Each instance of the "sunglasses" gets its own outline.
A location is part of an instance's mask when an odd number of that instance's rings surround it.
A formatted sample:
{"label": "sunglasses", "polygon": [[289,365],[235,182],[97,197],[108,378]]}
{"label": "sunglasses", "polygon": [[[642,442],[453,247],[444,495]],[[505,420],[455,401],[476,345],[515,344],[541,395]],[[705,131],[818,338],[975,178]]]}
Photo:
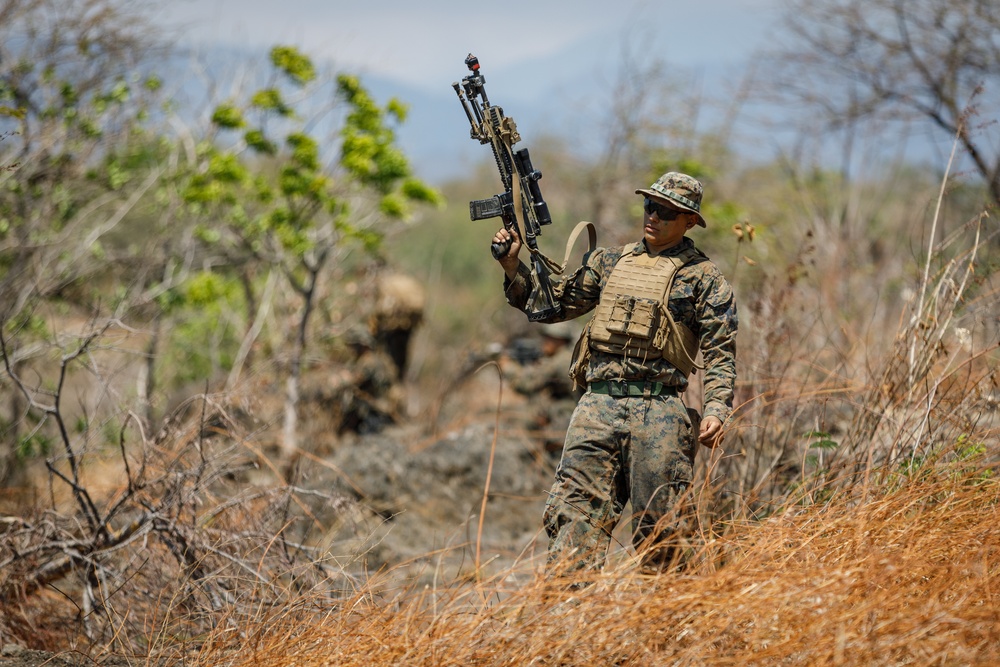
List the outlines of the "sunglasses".
{"label": "sunglasses", "polygon": [[644,210],[649,215],[656,214],[659,220],[663,222],[671,222],[686,212],[659,204],[647,197],[644,200]]}

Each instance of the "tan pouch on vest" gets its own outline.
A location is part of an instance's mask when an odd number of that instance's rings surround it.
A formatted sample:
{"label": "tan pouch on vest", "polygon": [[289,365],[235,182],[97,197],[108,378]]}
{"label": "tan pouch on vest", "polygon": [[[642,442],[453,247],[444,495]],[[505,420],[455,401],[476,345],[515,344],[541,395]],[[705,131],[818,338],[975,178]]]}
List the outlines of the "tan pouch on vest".
{"label": "tan pouch on vest", "polygon": [[569,377],[573,380],[575,389],[582,390],[587,390],[586,373],[591,354],[590,351],[590,331],[593,320],[591,319],[584,328],[575,346],[569,370]]}
{"label": "tan pouch on vest", "polygon": [[698,342],[694,334],[686,325],[676,322],[667,311],[666,316],[669,325],[674,329],[674,335],[668,335],[664,343],[662,356],[681,371],[685,376],[689,376],[697,368],[701,368],[696,359],[699,347]]}

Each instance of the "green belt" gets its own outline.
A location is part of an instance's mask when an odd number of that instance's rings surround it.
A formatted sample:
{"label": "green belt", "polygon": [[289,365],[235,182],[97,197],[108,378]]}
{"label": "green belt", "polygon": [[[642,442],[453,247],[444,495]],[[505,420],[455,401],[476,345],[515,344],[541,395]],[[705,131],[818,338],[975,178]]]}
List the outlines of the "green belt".
{"label": "green belt", "polygon": [[663,395],[676,395],[676,387],[663,384],[661,381],[597,381],[589,384],[590,393],[609,395],[615,397],[633,396],[638,397],[647,397]]}

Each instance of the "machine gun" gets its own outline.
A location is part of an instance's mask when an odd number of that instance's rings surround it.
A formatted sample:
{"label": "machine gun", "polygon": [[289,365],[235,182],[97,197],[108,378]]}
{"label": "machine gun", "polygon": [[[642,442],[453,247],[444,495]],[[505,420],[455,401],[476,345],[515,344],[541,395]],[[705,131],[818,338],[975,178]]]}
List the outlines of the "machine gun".
{"label": "machine gun", "polygon": [[[561,314],[562,306],[554,300],[550,276],[552,271],[562,270],[538,250],[536,237],[541,235],[541,226],[552,222],[547,205],[542,196],[538,182],[543,175],[532,166],[527,147],[514,151],[512,146],[521,140],[513,118],[505,116],[501,107],[491,105],[485,90],[485,77],[481,74],[479,60],[470,53],[464,62],[471,73],[458,82],[452,83],[471,125],[471,138],[491,146],[505,191],[488,199],[470,201],[470,217],[472,221],[501,217],[505,229],[514,231],[524,242],[530,253],[531,290],[525,311],[529,321],[541,321]],[[510,242],[490,245],[493,258],[499,259],[509,252]]]}

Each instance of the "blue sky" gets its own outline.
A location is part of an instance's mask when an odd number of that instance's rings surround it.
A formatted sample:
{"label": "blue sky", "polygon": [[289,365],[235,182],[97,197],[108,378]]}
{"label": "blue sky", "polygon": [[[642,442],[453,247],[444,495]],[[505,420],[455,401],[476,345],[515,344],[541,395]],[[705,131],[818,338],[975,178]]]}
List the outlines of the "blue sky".
{"label": "blue sky", "polygon": [[[746,64],[756,51],[772,42],[782,0],[705,0],[698,2],[635,0],[579,0],[572,2],[517,0],[491,4],[437,0],[176,0],[164,6],[158,19],[164,27],[176,31],[180,43],[199,49],[231,45],[264,55],[273,44],[293,44],[318,61],[330,61],[336,70],[357,73],[378,98],[398,97],[410,105],[410,117],[399,132],[400,143],[424,177],[433,180],[459,175],[484,156],[482,148],[469,141],[466,121],[450,84],[468,73],[462,61],[470,51],[480,58],[491,99],[516,118],[525,140],[558,130],[572,111],[566,103],[570,98],[599,100],[607,94],[607,83],[624,49],[679,68],[679,72],[696,78],[712,95],[725,96],[727,88],[735,88],[746,70]],[[493,7],[493,21],[486,9]]]}
{"label": "blue sky", "polygon": [[[429,89],[452,79],[466,52],[473,51],[494,70],[541,61],[588,43],[595,54],[648,32],[662,59],[695,68],[702,63],[739,63],[771,38],[769,32],[779,0],[705,0],[698,2],[635,0],[577,0],[571,3],[540,0],[510,0],[500,3],[458,2],[451,0],[176,0],[163,10],[163,23],[181,28],[184,41],[191,43],[221,43],[266,47],[279,43],[294,43],[316,57],[331,58],[338,68],[395,79],[406,85]],[[489,7],[496,17],[490,23]]]}

